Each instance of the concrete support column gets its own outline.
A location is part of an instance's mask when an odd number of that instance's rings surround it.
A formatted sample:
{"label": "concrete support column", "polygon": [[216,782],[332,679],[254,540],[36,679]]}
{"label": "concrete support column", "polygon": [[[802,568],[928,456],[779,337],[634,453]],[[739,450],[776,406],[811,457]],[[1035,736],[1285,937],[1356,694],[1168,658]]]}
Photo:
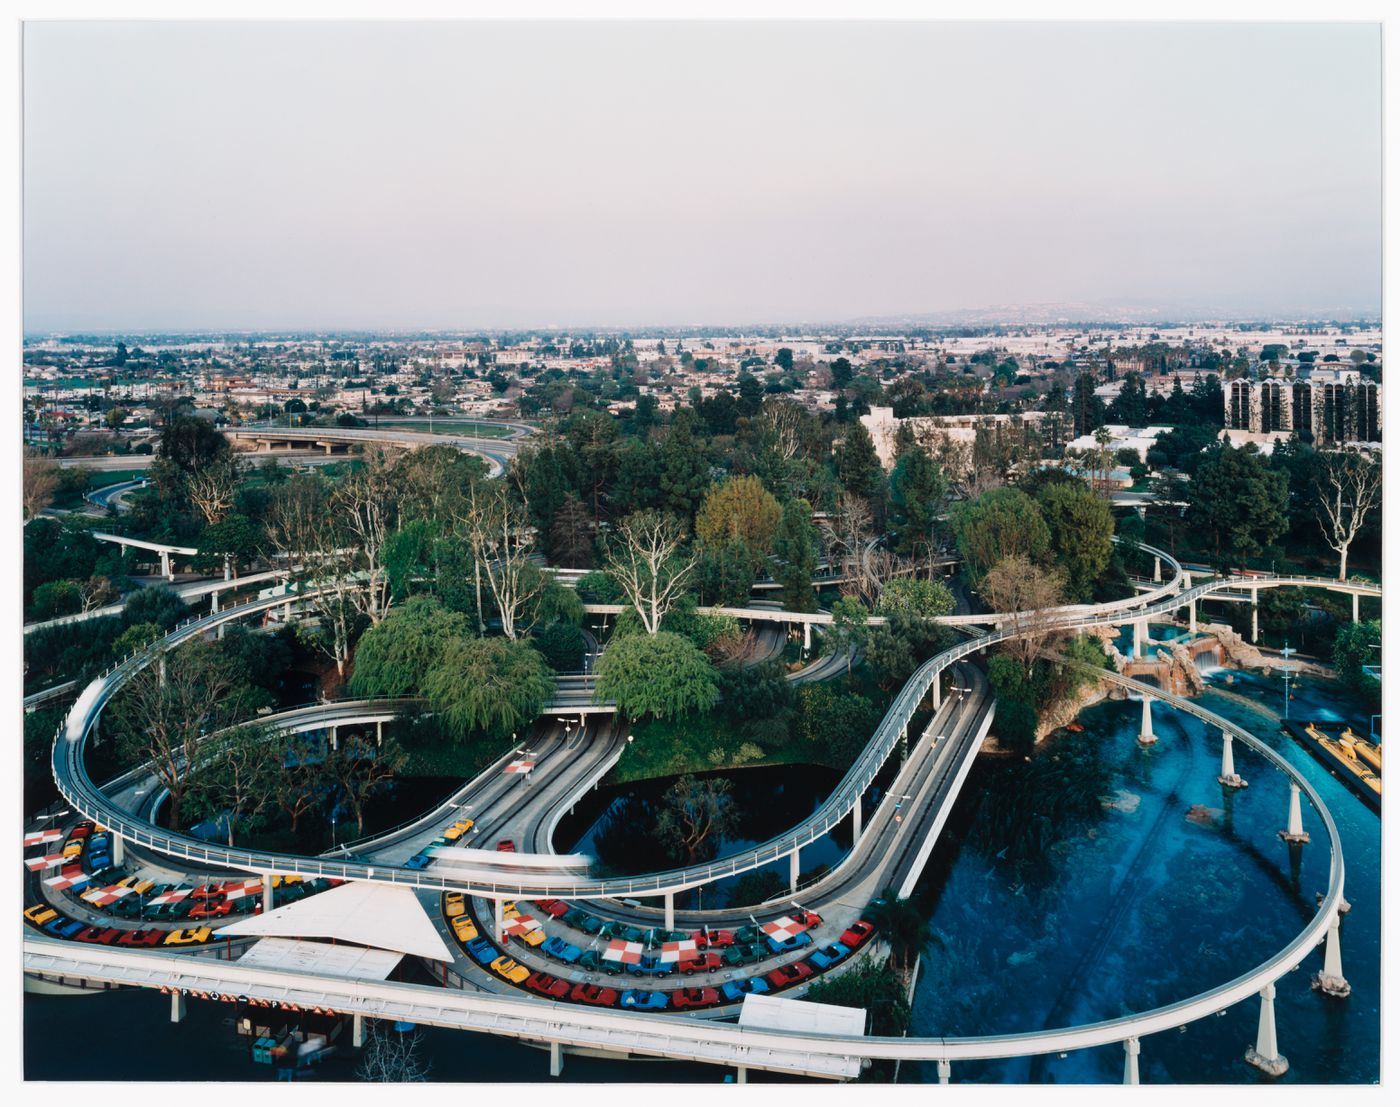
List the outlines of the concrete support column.
{"label": "concrete support column", "polygon": [[1221,771],[1217,781],[1228,788],[1239,788],[1248,787],[1247,783],[1236,773],[1233,756],[1233,741],[1231,733],[1223,732],[1223,741]]}
{"label": "concrete support column", "polygon": [[668,892],[663,896],[664,908],[664,928],[669,931],[675,929],[674,912],[674,893]]}
{"label": "concrete support column", "polygon": [[1290,1063],[1278,1051],[1274,1011],[1275,985],[1271,982],[1259,992],[1261,1004],[1256,1044],[1246,1052],[1245,1060],[1271,1076],[1280,1076],[1287,1072]]}
{"label": "concrete support column", "polygon": [[332,751],[338,750],[338,726],[332,725],[330,729],[330,741]]}
{"label": "concrete support column", "polygon": [[179,1023],[183,1021],[187,1010],[185,996],[180,991],[172,991],[171,996],[171,1008],[170,1021],[173,1023]]}
{"label": "concrete support column", "polygon": [[352,1044],[354,1048],[363,1048],[366,1038],[364,1017],[363,1014],[357,1012],[352,1015]]}
{"label": "concrete support column", "polygon": [[1300,790],[1296,783],[1290,780],[1290,789],[1288,823],[1286,830],[1280,831],[1279,836],[1284,840],[1290,842],[1306,843],[1310,841],[1310,835],[1302,829]]}
{"label": "concrete support column", "polygon": [[274,874],[265,872],[262,876],[262,912],[265,913],[273,909],[273,886]]}
{"label": "concrete support column", "polygon": [[227,554],[224,559],[223,567],[224,579],[227,582],[232,579],[232,562],[230,557]]}
{"label": "concrete support column", "polygon": [[1143,700],[1142,719],[1140,732],[1137,740],[1141,746],[1150,746],[1158,740],[1152,729],[1151,704],[1151,697],[1144,695]]}
{"label": "concrete support column", "polygon": [[1128,1085],[1136,1085],[1140,1084],[1138,1059],[1140,1052],[1140,1042],[1137,1037],[1127,1038],[1123,1043],[1125,1054],[1123,1084]]}
{"label": "concrete support column", "polygon": [[747,1085],[747,1066],[736,1066],[736,1084]]}
{"label": "concrete support column", "polygon": [[503,946],[505,945],[507,938],[504,929],[503,900],[498,898],[494,900],[494,915],[495,931],[497,942]]}
{"label": "concrete support column", "polygon": [[383,724],[383,720],[376,720],[376,747],[382,746],[383,731],[382,733]]}
{"label": "concrete support column", "polygon": [[1137,659],[1141,657],[1143,645],[1142,640],[1142,624],[1140,620],[1133,623],[1133,636],[1131,652],[1131,659]]}
{"label": "concrete support column", "polygon": [[1189,590],[1192,586],[1192,580],[1190,572],[1183,570],[1181,576],[1183,590]]}
{"label": "concrete support column", "polygon": [[1189,629],[1192,634],[1197,633],[1197,609],[1195,600],[1191,600],[1188,605],[1189,615]]}
{"label": "concrete support column", "polygon": [[949,1084],[951,1066],[950,1061],[943,1059],[937,1060],[937,1075],[939,1084]]}
{"label": "concrete support column", "polygon": [[216,591],[211,594],[211,605],[210,610],[211,614],[216,614],[219,610],[219,595]]}
{"label": "concrete support column", "polygon": [[803,644],[804,651],[810,650],[811,646],[811,622],[804,622],[803,627],[803,633],[804,637]]}
{"label": "concrete support column", "polygon": [[1343,976],[1340,949],[1339,916],[1334,914],[1329,923],[1325,947],[1323,970],[1313,977],[1312,984],[1313,988],[1331,996],[1342,998],[1350,994],[1351,986]]}
{"label": "concrete support column", "polygon": [[795,848],[790,855],[790,886],[791,892],[795,893],[797,889],[798,883],[800,863],[800,848]]}
{"label": "concrete support column", "polygon": [[169,581],[173,581],[173,573],[170,552],[162,550],[160,553],[161,574]]}
{"label": "concrete support column", "polygon": [[123,864],[125,859],[124,850],[124,839],[119,835],[113,832],[112,837],[112,859],[114,866],[119,866]]}
{"label": "concrete support column", "polygon": [[325,452],[327,456],[331,455],[333,451],[333,443],[327,442],[323,444]]}
{"label": "concrete support column", "polygon": [[859,842],[862,832],[862,821],[863,817],[862,804],[862,797],[858,796],[852,809],[852,848],[854,849]]}
{"label": "concrete support column", "polygon": [[1360,593],[1352,593],[1352,619],[1353,623],[1359,622],[1359,605]]}
{"label": "concrete support column", "polygon": [[1154,556],[1154,566],[1153,581],[1160,584],[1162,580],[1161,564],[1161,560],[1160,556]]}
{"label": "concrete support column", "polygon": [[166,657],[163,652],[158,659],[158,674],[159,682],[163,687],[167,678],[167,666]]}
{"label": "concrete support column", "polygon": [[941,674],[936,674],[931,686],[932,704],[934,712],[941,709],[942,701],[941,678]]}
{"label": "concrete support column", "polygon": [[1251,590],[1252,599],[1251,602],[1251,642],[1257,645],[1258,639],[1258,588]]}
{"label": "concrete support column", "polygon": [[554,1041],[549,1043],[550,1076],[558,1078],[562,1073],[564,1061],[564,1057],[562,1043]]}

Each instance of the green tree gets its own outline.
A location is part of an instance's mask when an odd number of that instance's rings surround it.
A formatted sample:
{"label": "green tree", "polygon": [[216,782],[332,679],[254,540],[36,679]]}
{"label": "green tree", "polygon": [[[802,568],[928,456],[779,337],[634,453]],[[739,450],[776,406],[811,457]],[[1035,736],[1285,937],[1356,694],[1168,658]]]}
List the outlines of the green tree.
{"label": "green tree", "polygon": [[[888,967],[864,961],[839,974],[824,976],[815,982],[801,1000],[864,1009],[868,1017],[866,1030],[868,1034],[887,1037],[898,1037],[907,1033],[911,1019],[906,984]],[[861,1073],[862,1081],[878,1071],[878,1065]]]}
{"label": "green tree", "polygon": [[695,534],[705,546],[718,547],[736,539],[747,549],[752,570],[756,573],[763,567],[771,550],[783,511],[774,496],[754,476],[740,476],[712,486],[706,494],[695,521]]}
{"label": "green tree", "polygon": [[242,514],[230,513],[220,521],[207,527],[199,539],[199,567],[210,571],[222,568],[225,558],[229,560],[233,576],[237,577],[240,562],[245,562],[258,554],[264,538],[264,532],[253,520]]}
{"label": "green tree", "polygon": [[1379,683],[1375,678],[1365,673],[1362,666],[1377,665],[1381,638],[1381,623],[1377,621],[1363,621],[1355,623],[1348,623],[1338,627],[1333,645],[1332,660],[1340,678],[1351,687],[1358,690],[1368,690]]}
{"label": "green tree", "polygon": [[537,628],[532,632],[531,642],[555,672],[577,672],[582,670],[587,646],[582,632],[577,626],[564,622],[553,622]]}
{"label": "green tree", "polygon": [[917,957],[930,940],[930,926],[923,912],[912,898],[899,898],[893,888],[886,888],[881,897],[870,904],[865,916],[875,927],[890,949],[892,963],[907,981]]}
{"label": "green tree", "polygon": [[905,617],[911,619],[930,619],[950,614],[957,605],[953,595],[945,582],[905,577],[892,580],[885,584],[877,601],[875,614],[890,617]]}
{"label": "green tree", "polygon": [[416,595],[396,608],[380,623],[369,628],[360,639],[354,658],[354,672],[347,687],[355,696],[402,696],[416,694],[421,688],[425,677],[453,645],[473,636],[466,615],[445,609],[435,598]]}
{"label": "green tree", "polygon": [[799,498],[788,502],[783,508],[779,527],[773,543],[774,577],[782,586],[781,601],[786,610],[807,613],[815,609],[816,599],[813,584],[817,567],[818,535],[812,520],[812,509],[807,500]]}
{"label": "green tree", "polygon": [[1107,501],[1082,481],[1046,485],[1037,496],[1037,502],[1048,529],[1052,554],[1065,572],[1065,597],[1071,602],[1085,602],[1092,598],[1094,586],[1109,564],[1112,554],[1114,520]]}
{"label": "green tree", "polygon": [[733,834],[738,826],[738,811],[732,796],[732,785],[727,779],[714,777],[700,778],[687,774],[679,779],[662,795],[656,821],[656,835],[671,855],[689,865],[713,856],[720,840]]}
{"label": "green tree", "polygon": [[837,452],[837,472],[843,486],[849,491],[862,497],[873,504],[879,502],[884,484],[884,475],[872,437],[863,424],[857,420],[852,422]]}
{"label": "green tree", "polygon": [[1035,501],[1018,488],[1000,488],[983,494],[975,499],[959,506],[953,517],[958,546],[964,560],[964,574],[974,587],[978,587],[993,564],[1007,556],[1019,554],[1033,561],[1042,561],[1051,546],[1049,529]]}
{"label": "green tree", "polygon": [[278,785],[280,768],[265,728],[254,725],[236,727],[207,742],[201,750],[197,768],[189,773],[187,807],[192,819],[224,822],[227,846],[234,847],[236,834],[255,831],[264,824]]}
{"label": "green tree", "polygon": [[34,620],[41,621],[76,613],[82,609],[82,598],[81,587],[76,580],[57,580],[42,584],[34,590],[31,605],[31,612]]}
{"label": "green tree", "polygon": [[456,638],[448,642],[437,661],[422,680],[422,692],[432,710],[440,714],[444,722],[460,734],[475,731],[497,738],[511,732],[537,716],[555,692],[555,682],[541,654],[524,641],[495,638]]}
{"label": "green tree", "polygon": [[913,556],[931,556],[937,544],[936,535],[939,519],[947,510],[948,481],[941,467],[922,449],[916,447],[907,450],[901,455],[891,475],[891,502],[895,510],[897,531],[900,551]]}
{"label": "green tree", "polygon": [[687,638],[670,631],[659,631],[654,634],[636,634],[611,642],[598,661],[595,698],[598,702],[613,701],[625,717],[635,719],[648,715],[669,718],[710,710],[718,699],[718,681],[713,668],[703,652]]}
{"label": "green tree", "polygon": [[1288,487],[1286,475],[1270,466],[1252,443],[1238,449],[1220,442],[1205,453],[1189,486],[1187,519],[1204,546],[1212,552],[1215,566],[1224,569],[1241,563],[1277,539],[1287,528]]}
{"label": "green tree", "polygon": [[152,622],[143,622],[130,625],[113,641],[112,656],[119,661],[144,648],[154,641],[164,636],[166,631],[160,624]]}
{"label": "green tree", "polygon": [[366,807],[371,799],[386,788],[390,781],[402,771],[408,760],[406,751],[389,735],[377,743],[360,734],[350,733],[341,737],[325,754],[325,770],[329,781],[337,792],[337,801],[343,801],[349,809],[359,834],[363,834]]}
{"label": "green tree", "polygon": [[832,621],[827,632],[830,654],[845,654],[847,658],[847,674],[851,671],[854,653],[865,641],[869,611],[853,596],[842,596],[834,602],[831,609]]}

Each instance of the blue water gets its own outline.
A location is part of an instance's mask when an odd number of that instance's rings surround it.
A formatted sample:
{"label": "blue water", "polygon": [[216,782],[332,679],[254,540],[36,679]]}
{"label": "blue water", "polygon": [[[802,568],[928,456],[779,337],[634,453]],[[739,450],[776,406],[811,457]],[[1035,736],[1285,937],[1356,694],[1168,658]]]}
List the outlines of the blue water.
{"label": "blue water", "polygon": [[[1320,821],[1306,808],[1303,820],[1314,842],[1293,848],[1276,838],[1286,820],[1288,791],[1284,776],[1236,742],[1235,766],[1251,787],[1235,794],[1218,785],[1220,737],[1195,719],[1155,706],[1156,747],[1139,749],[1140,700],[1101,704],[1082,713],[1085,735],[1051,739],[1038,758],[1081,747],[1082,762],[1066,773],[1066,781],[1091,771],[1102,773],[1104,797],[1117,803],[1100,818],[1056,837],[1042,864],[1018,865],[995,856],[1007,843],[978,821],[980,773],[969,780],[958,817],[971,829],[929,868],[919,894],[930,898],[937,939],[928,946],[914,1007],[914,1035],[969,1035],[1026,1031],[1111,1018],[1180,1000],[1231,979],[1285,945],[1315,913],[1315,894],[1326,889],[1328,854]],[[1342,925],[1344,971],[1354,991],[1341,1001],[1310,991],[1308,978],[1322,966],[1320,950],[1279,983],[1276,1007],[1280,1049],[1292,1066],[1281,1082],[1373,1082],[1379,1078],[1379,819],[1273,723],[1248,706],[1208,692],[1201,704],[1248,727],[1300,769],[1319,791],[1339,826],[1347,868],[1346,894],[1353,906]],[[1143,1039],[1140,1065],[1143,1082],[1252,1083],[1267,1079],[1242,1060],[1257,1031],[1258,1003],[1250,1001],[1184,1030]],[[1045,1059],[957,1065],[955,1080],[1116,1083],[1122,1077],[1122,1049],[1116,1046]],[[1305,678],[1291,711],[1320,719],[1357,716],[1335,683]],[[1273,687],[1275,706],[1282,710],[1282,681],[1237,674],[1232,691],[1263,694]],[[904,1079],[936,1079],[932,1066],[917,1074],[907,1065]],[[1015,783],[1018,766],[1003,768]],[[1198,804],[1200,820],[1185,817]]]}

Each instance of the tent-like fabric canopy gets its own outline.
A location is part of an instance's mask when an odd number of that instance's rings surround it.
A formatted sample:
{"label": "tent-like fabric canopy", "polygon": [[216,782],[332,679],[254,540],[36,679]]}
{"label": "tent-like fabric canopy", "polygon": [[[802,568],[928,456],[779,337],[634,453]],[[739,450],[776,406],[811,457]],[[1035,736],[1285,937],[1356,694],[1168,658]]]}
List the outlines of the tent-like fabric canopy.
{"label": "tent-like fabric canopy", "polygon": [[217,931],[215,937],[257,936],[261,937],[326,938],[448,962],[453,957],[412,889],[368,881],[354,881],[273,910],[232,924]]}

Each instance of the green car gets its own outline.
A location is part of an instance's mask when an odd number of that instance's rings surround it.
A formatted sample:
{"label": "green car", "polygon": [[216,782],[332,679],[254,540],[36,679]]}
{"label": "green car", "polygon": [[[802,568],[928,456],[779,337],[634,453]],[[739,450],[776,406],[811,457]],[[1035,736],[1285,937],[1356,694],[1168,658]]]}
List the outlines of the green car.
{"label": "green car", "polygon": [[759,961],[765,956],[766,950],[761,946],[754,944],[736,944],[723,950],[721,957],[722,964],[727,967],[734,967]]}

